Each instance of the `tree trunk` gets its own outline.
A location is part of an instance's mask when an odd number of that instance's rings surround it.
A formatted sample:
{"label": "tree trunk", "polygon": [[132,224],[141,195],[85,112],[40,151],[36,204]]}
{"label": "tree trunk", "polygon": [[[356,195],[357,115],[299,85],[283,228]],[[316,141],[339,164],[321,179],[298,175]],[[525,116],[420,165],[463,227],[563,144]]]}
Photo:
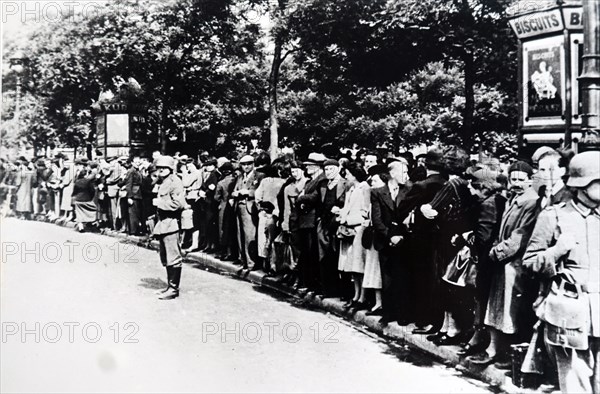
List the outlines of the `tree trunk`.
{"label": "tree trunk", "polygon": [[166,153],[167,140],[166,135],[167,108],[164,98],[159,105],[160,115],[159,130],[160,148],[161,154],[165,155]]}
{"label": "tree trunk", "polygon": [[281,56],[283,40],[278,35],[275,39],[275,46],[271,70],[269,78],[269,110],[270,132],[270,154],[271,160],[276,160],[278,153],[278,117],[277,98],[278,100],[277,90],[279,79],[279,74],[281,62]]}
{"label": "tree trunk", "polygon": [[465,51],[464,60],[465,105],[463,117],[463,142],[466,149],[469,150],[472,148],[474,140],[473,131],[473,122],[475,106],[474,90],[475,76],[475,72],[473,55],[470,51]]}

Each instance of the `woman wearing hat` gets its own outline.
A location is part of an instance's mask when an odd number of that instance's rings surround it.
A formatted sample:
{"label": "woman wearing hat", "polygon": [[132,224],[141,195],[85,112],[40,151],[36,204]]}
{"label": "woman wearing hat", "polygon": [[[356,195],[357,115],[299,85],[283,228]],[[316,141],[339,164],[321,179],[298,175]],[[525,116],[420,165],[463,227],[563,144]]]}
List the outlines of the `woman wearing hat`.
{"label": "woman wearing hat", "polygon": [[366,182],[367,174],[360,163],[354,162],[346,166],[344,176],[348,188],[346,192],[345,201],[344,205],[339,214],[340,228],[347,228],[352,230],[353,236],[341,238],[338,265],[338,271],[351,274],[354,287],[354,296],[347,306],[354,306],[359,308],[363,306],[359,301],[362,297],[362,288],[363,276],[365,269],[366,251],[362,244],[362,235],[369,221],[370,197],[370,185]]}
{"label": "woman wearing hat", "polygon": [[20,164],[16,179],[17,193],[16,192],[17,199],[16,210],[19,217],[25,219],[29,220],[33,211],[32,190],[36,181],[36,172],[33,168],[33,164],[25,160],[20,162]]}
{"label": "woman wearing hat", "polygon": [[73,181],[73,189],[72,198],[75,216],[77,230],[81,232],[85,231],[86,227],[90,224],[96,221],[96,205],[94,201],[95,192],[94,181],[91,177],[88,177],[88,172],[86,167],[87,162],[81,159],[77,159],[75,162],[75,178]]}

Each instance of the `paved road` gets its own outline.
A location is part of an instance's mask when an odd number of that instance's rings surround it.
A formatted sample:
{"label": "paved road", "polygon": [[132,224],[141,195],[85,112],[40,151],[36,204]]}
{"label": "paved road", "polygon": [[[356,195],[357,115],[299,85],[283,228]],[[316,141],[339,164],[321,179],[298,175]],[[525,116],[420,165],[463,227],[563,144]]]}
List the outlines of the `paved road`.
{"label": "paved road", "polygon": [[186,265],[183,272],[181,298],[171,301],[159,301],[152,292],[165,285],[164,274],[156,253],[97,234],[82,234],[50,224],[4,219],[1,224],[2,255],[1,276],[1,305],[2,337],[0,361],[1,392],[365,392],[490,393],[481,383],[464,378],[454,371],[404,349],[396,349],[335,317],[293,306],[288,300],[277,298],[248,283],[211,273]]}

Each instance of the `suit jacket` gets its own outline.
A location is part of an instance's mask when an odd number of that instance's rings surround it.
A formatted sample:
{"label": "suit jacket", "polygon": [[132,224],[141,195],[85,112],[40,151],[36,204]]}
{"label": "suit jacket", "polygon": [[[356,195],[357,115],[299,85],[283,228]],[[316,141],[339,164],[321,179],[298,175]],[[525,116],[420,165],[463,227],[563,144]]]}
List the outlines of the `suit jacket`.
{"label": "suit jacket", "polygon": [[319,176],[306,182],[303,192],[304,194],[298,197],[296,204],[298,223],[298,228],[303,229],[316,228],[316,209],[320,199],[318,191],[324,181],[326,185],[327,180],[323,172]]}
{"label": "suit jacket", "polygon": [[136,168],[132,167],[127,170],[125,179],[118,183],[122,187],[124,186],[127,194],[126,197],[133,199],[141,199],[142,197],[141,189],[142,181],[142,177],[139,171]]}
{"label": "suit jacket", "polygon": [[498,239],[498,243],[492,250],[493,255],[498,261],[503,262],[510,261],[519,266],[524,253],[534,228],[539,211],[538,196],[533,188],[528,188],[524,193],[509,200],[506,205],[501,222]]}
{"label": "suit jacket", "polygon": [[395,200],[392,200],[391,192],[388,185],[371,190],[371,219],[374,232],[374,237],[373,244],[376,250],[380,251],[387,247],[392,237],[398,235],[403,235],[406,231],[402,223],[403,219],[400,215],[399,207],[409,192],[409,188],[404,185],[399,185],[399,190]]}
{"label": "suit jacket", "polygon": [[237,197],[238,200],[242,200],[247,199],[253,200],[255,196],[255,192],[260,183],[260,181],[264,178],[264,174],[253,170],[244,179],[244,175],[239,176],[236,181],[233,191],[237,191],[248,188],[249,192],[248,196],[241,196]]}
{"label": "suit jacket", "polygon": [[402,201],[398,208],[400,221],[403,221],[407,218],[411,211],[415,210],[415,218],[412,230],[421,233],[426,233],[430,231],[433,226],[432,222],[424,218],[420,210],[420,206],[431,202],[447,181],[445,177],[440,174],[432,174],[422,181],[414,183]]}

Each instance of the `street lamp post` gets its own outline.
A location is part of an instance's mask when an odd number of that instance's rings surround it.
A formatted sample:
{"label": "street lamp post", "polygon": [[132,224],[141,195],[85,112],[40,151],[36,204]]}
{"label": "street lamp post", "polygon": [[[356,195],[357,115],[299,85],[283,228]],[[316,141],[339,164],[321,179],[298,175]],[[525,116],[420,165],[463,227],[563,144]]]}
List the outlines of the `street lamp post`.
{"label": "street lamp post", "polygon": [[582,121],[582,129],[583,133],[582,144],[582,150],[600,150],[600,0],[584,0],[583,5],[584,49],[584,53],[582,57],[583,63],[583,71],[579,78],[582,88],[582,104],[583,108]]}
{"label": "street lamp post", "polygon": [[16,75],[16,90],[14,119],[18,122],[20,114],[20,103],[22,83],[22,76],[25,70],[26,58],[21,51],[17,51],[10,59],[10,69],[14,71]]}

